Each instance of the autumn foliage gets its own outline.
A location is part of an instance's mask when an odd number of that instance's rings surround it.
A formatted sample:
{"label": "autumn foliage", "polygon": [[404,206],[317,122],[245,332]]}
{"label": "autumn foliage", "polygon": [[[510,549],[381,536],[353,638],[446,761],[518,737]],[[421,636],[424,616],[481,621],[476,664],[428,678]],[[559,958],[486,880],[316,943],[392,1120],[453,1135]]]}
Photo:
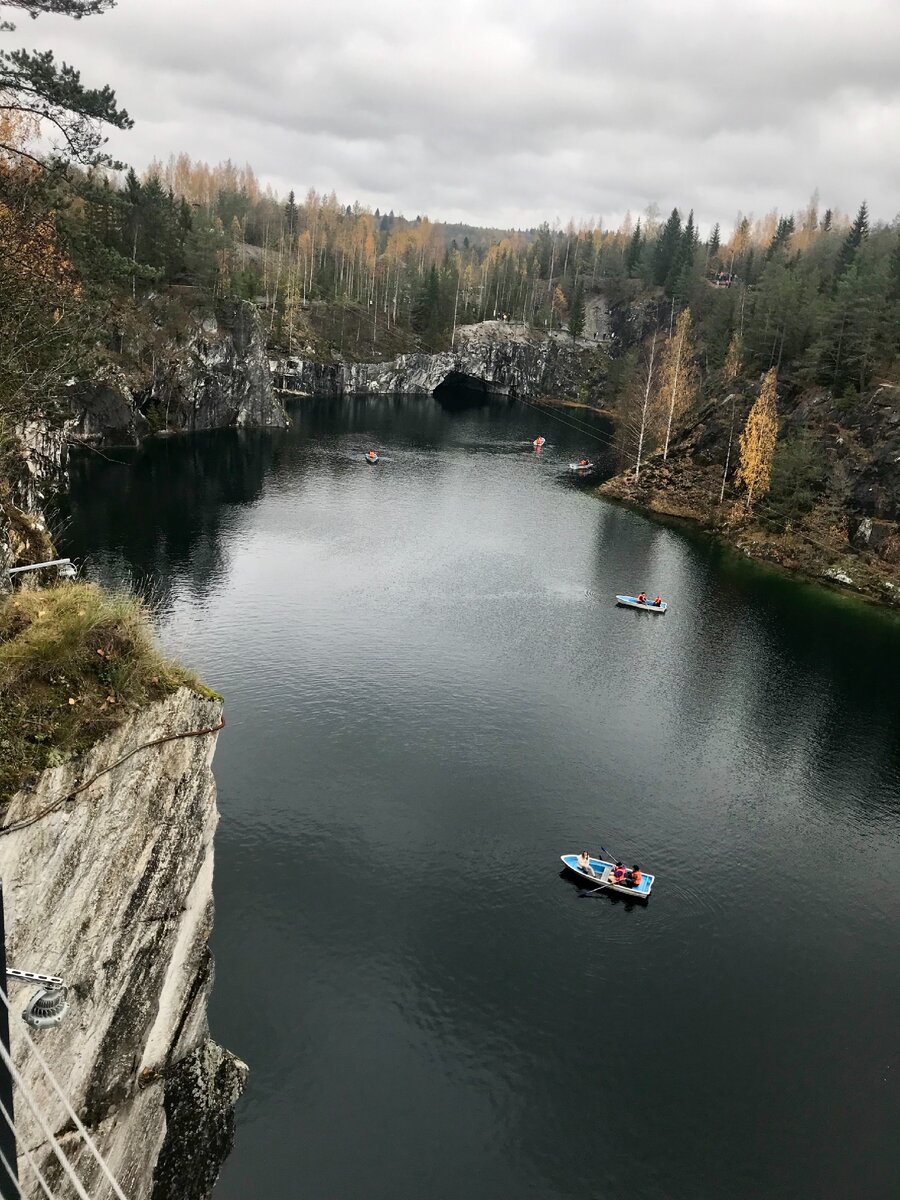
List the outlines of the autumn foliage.
{"label": "autumn foliage", "polygon": [[737,479],[746,489],[746,508],[750,509],[754,501],[768,492],[778,431],[778,421],[776,405],[776,372],[772,368],[765,376],[758,396],[750,411],[744,429],[739,437],[740,461]]}

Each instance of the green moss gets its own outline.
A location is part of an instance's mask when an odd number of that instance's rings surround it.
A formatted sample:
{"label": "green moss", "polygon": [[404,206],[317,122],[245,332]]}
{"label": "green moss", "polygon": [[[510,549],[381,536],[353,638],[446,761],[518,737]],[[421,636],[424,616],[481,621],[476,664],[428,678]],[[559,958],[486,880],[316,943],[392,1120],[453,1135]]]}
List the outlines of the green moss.
{"label": "green moss", "polygon": [[89,583],[77,583],[12,594],[0,604],[0,806],[23,785],[32,782],[45,768],[55,766],[83,752],[122,723],[139,708],[187,686],[205,698],[218,698],[188,671],[166,660],[155,646],[148,612],[142,603],[131,595],[106,592]]}

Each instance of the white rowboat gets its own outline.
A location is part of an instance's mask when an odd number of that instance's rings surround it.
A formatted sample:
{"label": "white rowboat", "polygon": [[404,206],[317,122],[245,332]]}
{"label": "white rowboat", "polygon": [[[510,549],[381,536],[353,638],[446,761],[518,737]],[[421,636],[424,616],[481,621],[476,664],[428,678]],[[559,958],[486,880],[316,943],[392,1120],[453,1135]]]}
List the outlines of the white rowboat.
{"label": "white rowboat", "polygon": [[668,606],[665,601],[658,605],[653,604],[649,602],[641,602],[634,596],[616,595],[616,601],[619,606],[629,607],[645,611],[656,613],[665,613]]}

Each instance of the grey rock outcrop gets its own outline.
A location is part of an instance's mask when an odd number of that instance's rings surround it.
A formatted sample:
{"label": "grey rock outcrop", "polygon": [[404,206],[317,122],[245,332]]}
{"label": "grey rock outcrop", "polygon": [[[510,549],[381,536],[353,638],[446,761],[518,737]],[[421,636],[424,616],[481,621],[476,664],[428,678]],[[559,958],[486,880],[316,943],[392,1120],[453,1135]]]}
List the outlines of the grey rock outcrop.
{"label": "grey rock outcrop", "polygon": [[155,354],[147,377],[130,377],[121,370],[109,368],[102,380],[76,382],[69,391],[74,418],[73,437],[89,444],[132,445],[152,431],[199,431],[224,427],[283,428],[289,423],[282,404],[273,389],[260,314],[254,305],[239,299],[219,302],[215,314],[193,318],[187,333],[177,340],[169,340]]}
{"label": "grey rock outcrop", "polygon": [[21,562],[36,562],[45,560],[53,555],[53,545],[47,528],[46,509],[53,496],[66,485],[66,429],[36,418],[13,429],[13,440],[5,456],[6,473],[0,477],[0,592],[5,589],[7,581],[6,569]]}
{"label": "grey rock outcrop", "polygon": [[380,393],[434,394],[443,384],[452,383],[491,393],[531,397],[552,393],[567,395],[573,390],[579,374],[580,355],[594,348],[594,343],[583,339],[574,343],[568,335],[550,335],[502,321],[491,321],[458,329],[453,350],[435,354],[418,353],[403,355],[387,363],[318,363],[293,357],[271,363],[277,386],[286,393],[340,396],[345,394]]}
{"label": "grey rock outcrop", "polygon": [[[138,713],[79,759],[44,772],[33,790],[14,794],[1,821],[0,871],[5,887],[9,964],[62,976],[69,986],[70,1012],[59,1026],[31,1033],[130,1200],[197,1200],[207,1196],[232,1141],[232,1110],[247,1069],[208,1038],[206,1007],[213,969],[207,944],[212,920],[213,835],[218,819],[211,766],[216,734],[212,731],[137,750],[168,734],[214,729],[221,717],[221,703],[184,689]],[[91,1159],[82,1149],[65,1111],[13,1021],[13,1056],[48,1121],[83,1170],[89,1193],[101,1182]],[[21,1135],[53,1185],[60,1173],[43,1136],[20,1103],[16,1116]],[[51,810],[53,801],[136,749],[78,796]],[[26,1198],[42,1194],[26,1162],[19,1161]],[[11,998],[18,1009],[24,1000],[15,990]]]}

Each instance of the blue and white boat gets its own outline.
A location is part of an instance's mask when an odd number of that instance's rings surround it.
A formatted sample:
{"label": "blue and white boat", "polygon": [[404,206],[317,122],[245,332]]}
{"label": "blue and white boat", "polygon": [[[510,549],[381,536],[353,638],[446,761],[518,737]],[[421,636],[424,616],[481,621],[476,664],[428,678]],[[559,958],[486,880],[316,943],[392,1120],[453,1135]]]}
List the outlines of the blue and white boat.
{"label": "blue and white boat", "polygon": [[648,602],[640,602],[637,597],[623,595],[616,595],[616,600],[618,605],[656,613],[662,613],[666,612],[668,606],[665,601],[658,605]]}
{"label": "blue and white boat", "polygon": [[593,875],[578,866],[578,854],[564,854],[560,857],[567,870],[592,887],[598,888],[605,884],[604,890],[615,891],[643,901],[648,899],[655,879],[653,874],[642,872],[641,882],[637,888],[611,882],[611,875],[616,864],[592,857],[588,858]]}

